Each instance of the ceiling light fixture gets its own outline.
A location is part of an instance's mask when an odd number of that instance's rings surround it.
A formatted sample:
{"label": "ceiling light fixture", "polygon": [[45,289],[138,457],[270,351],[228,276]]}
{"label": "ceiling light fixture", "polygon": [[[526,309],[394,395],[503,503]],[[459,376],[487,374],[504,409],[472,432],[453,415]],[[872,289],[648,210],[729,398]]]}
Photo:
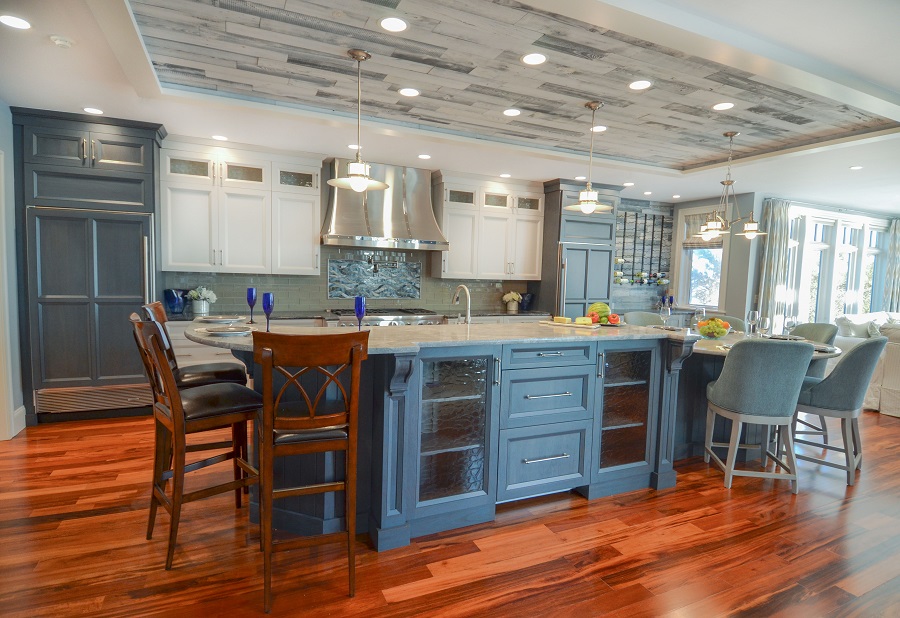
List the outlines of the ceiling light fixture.
{"label": "ceiling light fixture", "polygon": [[68,49],[72,48],[74,44],[73,40],[63,36],[57,35],[53,35],[49,37],[52,42],[58,47],[64,49]]}
{"label": "ceiling light fixture", "polygon": [[419,154],[418,157],[420,159],[426,160],[431,159],[431,155],[427,154]]}
{"label": "ceiling light fixture", "polygon": [[394,17],[388,17],[382,19],[379,23],[382,28],[390,32],[401,32],[407,29],[408,25],[404,20]]}
{"label": "ceiling light fixture", "polygon": [[513,117],[521,114],[520,110],[513,108],[508,109],[504,110],[503,114],[507,116]]}
{"label": "ceiling light fixture", "polygon": [[863,166],[857,165],[853,165],[855,166],[850,166],[850,168],[848,169],[855,171],[863,169]]}
{"label": "ceiling light fixture", "polygon": [[622,184],[625,187],[632,187],[636,184],[633,182],[626,182]]}
{"label": "ceiling light fixture", "polygon": [[349,149],[354,150],[359,150],[360,148],[360,146],[356,144],[349,144],[348,147]]}
{"label": "ceiling light fixture", "polygon": [[722,111],[730,109],[734,107],[734,103],[728,102],[721,102],[723,103],[718,103],[712,106],[712,109],[718,111]]}
{"label": "ceiling light fixture", "polygon": [[680,199],[681,196],[677,194],[672,196],[673,199]]}
{"label": "ceiling light fixture", "polygon": [[104,113],[102,109],[91,107],[86,107],[82,109],[84,110],[83,111],[89,114],[96,115],[101,115]]}
{"label": "ceiling light fixture", "polygon": [[510,178],[511,176],[511,174],[507,173],[503,173],[499,174],[499,177],[504,178]]}
{"label": "ceiling light fixture", "polygon": [[605,132],[607,129],[607,127],[602,125],[598,125],[591,128],[591,131],[596,133],[599,132]]}
{"label": "ceiling light fixture", "polygon": [[227,137],[223,135],[213,135],[210,137],[214,140],[219,141],[228,141]]}
{"label": "ceiling light fixture", "polygon": [[642,193],[646,196],[652,195],[652,192],[650,191],[646,191]]}
{"label": "ceiling light fixture", "polygon": [[21,18],[9,15],[2,15],[0,18],[0,23],[13,28],[25,30],[31,28],[31,24],[27,21]]}
{"label": "ceiling light fixture", "polygon": [[[592,214],[596,212],[608,212],[612,210],[611,205],[598,202],[598,192],[592,188],[591,180],[592,176],[594,137],[594,131],[590,130],[589,168],[586,185],[584,190],[580,191],[578,203],[570,205],[564,207],[564,210],[580,211],[584,214]],[[603,103],[599,101],[592,101],[585,103],[585,107],[591,110],[591,128],[595,127],[595,117],[597,109],[601,108]]]}
{"label": "ceiling light fixture", "polygon": [[544,54],[538,53],[530,53],[522,56],[521,60],[524,64],[531,65],[539,65],[546,62],[547,58]]}
{"label": "ceiling light fixture", "polygon": [[574,179],[580,181],[586,180],[586,178],[588,177],[579,175],[580,176],[575,176]]}
{"label": "ceiling light fixture", "polygon": [[411,97],[419,96],[420,91],[414,88],[403,88],[398,91],[402,96]]}
{"label": "ceiling light fixture", "polygon": [[[344,189],[351,189],[356,192],[364,192],[368,190],[383,190],[388,188],[388,184],[369,178],[369,165],[362,160],[360,154],[361,146],[357,146],[355,162],[348,162],[347,177],[330,179],[326,182],[331,186]],[[352,49],[348,51],[348,56],[357,62],[357,144],[361,143],[360,137],[361,125],[361,62],[372,57],[368,52],[358,49]]]}
{"label": "ceiling light fixture", "polygon": [[633,90],[644,90],[652,86],[652,82],[645,80],[638,80],[629,84],[629,88]]}

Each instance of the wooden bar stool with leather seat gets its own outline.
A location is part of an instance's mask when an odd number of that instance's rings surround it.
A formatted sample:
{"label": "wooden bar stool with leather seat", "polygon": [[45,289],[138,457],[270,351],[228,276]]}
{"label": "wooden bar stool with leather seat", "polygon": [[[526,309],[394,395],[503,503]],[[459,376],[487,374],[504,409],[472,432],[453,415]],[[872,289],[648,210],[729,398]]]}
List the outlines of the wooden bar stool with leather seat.
{"label": "wooden bar stool with leather seat", "polygon": [[157,301],[142,306],[146,318],[158,324],[162,333],[166,357],[179,388],[188,388],[210,384],[221,383],[233,383],[247,385],[247,373],[244,365],[239,362],[219,362],[195,364],[183,368],[179,367],[171,342],[166,324],[167,318],[163,304]]}
{"label": "wooden bar stool with leather seat", "polygon": [[[787,462],[768,451],[767,439],[762,445],[762,461],[764,468],[767,456],[788,473],[742,470],[736,470],[735,465],[738,448],[758,449],[759,445],[740,445],[739,440],[743,423],[766,425],[766,436],[770,426],[789,428],[793,420],[795,403],[814,350],[812,345],[804,342],[763,339],[745,339],[734,344],[726,357],[719,379],[708,383],[707,390],[708,405],[705,442],[704,462],[710,463],[710,456],[725,473],[725,488],[731,488],[733,476],[747,476],[791,480],[793,493],[799,493],[796,462],[790,431],[778,432],[779,439],[784,442]],[[716,414],[732,420],[730,443],[713,443],[713,432]],[[727,459],[724,464],[712,447],[728,447]]]}
{"label": "wooden bar stool with leather seat", "polygon": [[[795,443],[822,448],[843,453],[845,462],[841,464],[830,462],[825,459],[798,454],[796,458],[844,470],[847,476],[847,485],[854,485],[856,470],[862,466],[862,448],[858,425],[865,394],[878,360],[888,341],[887,337],[874,337],[865,340],[845,353],[831,373],[826,378],[806,377],[797,401],[796,411],[840,419],[843,439],[843,448],[826,443],[822,444],[795,437]],[[796,428],[797,418],[791,430],[795,436],[800,433]]]}
{"label": "wooden bar stool with leather seat", "polygon": [[[148,541],[152,537],[158,506],[162,505],[171,517],[165,569],[171,569],[182,508],[184,504],[229,491],[234,491],[236,508],[241,508],[243,490],[258,482],[258,470],[248,461],[247,422],[256,419],[262,406],[261,395],[243,385],[227,382],[181,389],[177,386],[164,346],[164,338],[160,326],[154,321],[142,321],[137,314],[131,314],[137,344],[149,379],[154,398],[153,411],[155,430],[154,462],[147,534]],[[233,480],[185,493],[185,474],[229,460],[233,461]],[[188,435],[227,428],[231,429],[231,440],[186,444]],[[210,450],[225,451],[188,464],[187,453]],[[165,490],[171,478],[171,496]]]}
{"label": "wooden bar stool with leather seat", "polygon": [[[341,541],[346,543],[349,574],[349,596],[355,596],[355,534],[357,462],[357,428],[361,364],[368,352],[368,331],[323,335],[287,335],[257,331],[253,333],[254,361],[261,366],[263,401],[263,411],[260,436],[260,520],[264,559],[264,606],[267,614],[271,607],[272,552]],[[278,499],[327,493],[343,491],[345,499],[345,531],[274,541],[273,536],[273,501]],[[310,485],[274,487],[275,457],[325,453],[339,450],[344,453],[344,481],[325,481]]]}

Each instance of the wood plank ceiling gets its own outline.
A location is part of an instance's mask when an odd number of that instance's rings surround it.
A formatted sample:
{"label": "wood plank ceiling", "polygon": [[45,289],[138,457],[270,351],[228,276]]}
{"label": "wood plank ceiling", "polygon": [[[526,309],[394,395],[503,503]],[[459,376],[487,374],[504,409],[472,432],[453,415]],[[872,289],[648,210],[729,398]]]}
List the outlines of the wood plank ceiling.
{"label": "wood plank ceiling", "polygon": [[[604,101],[596,120],[609,128],[599,135],[595,148],[600,157],[681,170],[717,163],[727,158],[725,131],[738,130],[734,158],[753,156],[896,127],[898,123],[800,89],[591,24],[536,9],[513,0],[129,0],[140,31],[162,86],[356,117],[356,64],[345,55],[349,48],[363,48],[374,55],[362,65],[363,122],[380,122],[546,149],[586,153],[589,146],[590,111],[583,104],[595,98]],[[399,34],[386,33],[377,23],[386,16],[402,17],[411,27]],[[529,52],[542,52],[549,60],[541,66],[525,66],[519,59]],[[636,79],[649,79],[654,85],[645,91],[631,91],[627,85]],[[723,113],[711,110],[712,104],[733,101],[736,107]],[[399,89],[418,88],[420,97],[403,97]],[[522,111],[518,117],[504,116],[502,111],[512,107]]]}

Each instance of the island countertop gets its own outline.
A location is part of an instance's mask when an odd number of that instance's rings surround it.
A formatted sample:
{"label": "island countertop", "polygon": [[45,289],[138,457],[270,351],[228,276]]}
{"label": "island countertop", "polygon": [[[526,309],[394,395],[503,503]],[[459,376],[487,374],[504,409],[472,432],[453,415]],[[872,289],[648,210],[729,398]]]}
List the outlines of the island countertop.
{"label": "island countertop", "polygon": [[[667,330],[637,326],[603,327],[592,329],[534,323],[518,324],[425,325],[421,326],[379,327],[370,329],[369,352],[375,354],[415,353],[424,348],[461,346],[474,344],[547,343],[556,341],[670,339],[681,342],[700,340],[698,335],[688,333],[687,329]],[[248,352],[253,350],[252,338],[248,336],[214,336],[206,333],[204,325],[186,329],[185,338],[199,343],[239,351]],[[273,321],[271,330],[278,333],[318,335],[340,333],[345,329],[330,329],[324,332],[322,327],[295,327],[283,326]],[[260,323],[256,328],[265,327]]]}

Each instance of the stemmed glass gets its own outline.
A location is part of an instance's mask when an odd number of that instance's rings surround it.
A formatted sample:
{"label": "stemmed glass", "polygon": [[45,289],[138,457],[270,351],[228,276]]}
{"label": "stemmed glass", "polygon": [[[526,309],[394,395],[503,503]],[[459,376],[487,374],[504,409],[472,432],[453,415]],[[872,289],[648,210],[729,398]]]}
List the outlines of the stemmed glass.
{"label": "stemmed glass", "polygon": [[267,322],[266,332],[270,332],[270,316],[274,309],[274,294],[271,292],[264,292],[262,302],[263,309],[265,313]]}
{"label": "stemmed glass", "polygon": [[705,308],[700,308],[695,310],[692,320],[691,325],[691,329],[696,332],[699,328],[699,322],[705,320],[706,313]]}
{"label": "stemmed glass", "polygon": [[759,310],[752,310],[747,313],[748,334],[752,337],[757,335],[756,326],[759,320]]}
{"label": "stemmed glass", "polygon": [[762,337],[766,337],[770,327],[770,318],[766,316],[759,318],[758,328],[759,332]]}
{"label": "stemmed glass", "polygon": [[671,315],[671,307],[665,303],[660,306],[659,311],[659,316],[662,321],[664,326],[666,326],[667,322]]}
{"label": "stemmed glass", "polygon": [[358,321],[358,330],[361,330],[361,322],[364,317],[366,313],[366,300],[364,296],[355,296],[355,303],[354,307],[356,316]]}
{"label": "stemmed glass", "polygon": [[250,317],[249,324],[254,324],[253,317],[253,310],[257,301],[257,289],[254,287],[247,287],[247,302],[250,308]]}
{"label": "stemmed glass", "polygon": [[783,330],[783,334],[790,334],[793,328],[797,326],[797,316],[789,316],[785,318]]}

